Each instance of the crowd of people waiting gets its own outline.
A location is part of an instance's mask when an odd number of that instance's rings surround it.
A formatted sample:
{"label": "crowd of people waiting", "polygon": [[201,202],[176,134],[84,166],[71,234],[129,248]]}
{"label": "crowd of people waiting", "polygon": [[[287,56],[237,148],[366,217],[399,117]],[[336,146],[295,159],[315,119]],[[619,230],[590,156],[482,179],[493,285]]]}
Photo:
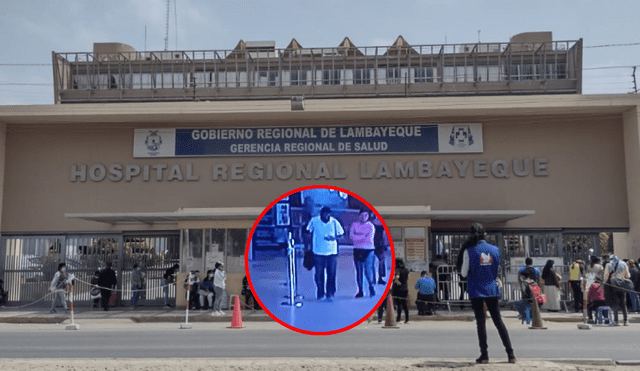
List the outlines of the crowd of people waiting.
{"label": "crowd of people waiting", "polygon": [[[588,265],[581,259],[574,260],[569,267],[569,281],[572,294],[572,304],[574,312],[582,312],[586,306],[589,323],[595,323],[594,313],[598,311],[599,307],[609,307],[613,313],[613,318],[609,325],[619,326],[619,312],[622,311],[623,320],[622,325],[629,326],[628,311],[640,313],[640,299],[638,293],[640,289],[640,272],[635,261],[631,259],[620,260],[617,256],[612,254],[601,257],[591,256]],[[518,280],[521,285],[523,300],[513,303],[520,316],[524,319],[533,302],[540,294],[532,289],[543,282],[544,299],[535,301],[542,304],[541,308],[553,313],[561,310],[562,277],[554,268],[554,260],[550,259],[546,262],[542,272],[532,266],[532,258],[526,258],[525,265],[518,273]],[[583,278],[589,285],[585,287],[586,299],[583,294]]]}

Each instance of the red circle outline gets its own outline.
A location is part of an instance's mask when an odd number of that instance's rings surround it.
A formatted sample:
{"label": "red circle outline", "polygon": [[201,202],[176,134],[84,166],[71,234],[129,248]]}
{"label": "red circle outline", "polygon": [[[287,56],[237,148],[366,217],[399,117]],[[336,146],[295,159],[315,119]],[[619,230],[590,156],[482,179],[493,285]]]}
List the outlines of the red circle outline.
{"label": "red circle outline", "polygon": [[[298,188],[288,192],[279,197],[268,205],[261,213],[252,226],[248,240],[245,249],[245,270],[248,282],[253,293],[257,293],[250,278],[249,259],[249,254],[251,242],[256,228],[266,213],[282,199],[295,193],[311,189],[331,189],[351,195],[366,205],[376,216],[383,226],[388,239],[391,251],[391,271],[390,277],[394,277],[395,269],[395,250],[393,241],[387,224],[375,208],[363,198],[356,194],[343,188],[327,185],[312,185]],[[284,326],[294,331],[309,335],[331,335],[343,332],[355,327],[363,322],[371,316],[377,309],[388,295],[393,279],[389,278],[384,293],[378,302],[368,314],[361,319],[350,325],[343,328],[331,331],[318,332],[303,330],[290,325],[286,323],[270,312],[260,299],[258,295],[253,296],[258,302],[263,310],[274,320]]]}

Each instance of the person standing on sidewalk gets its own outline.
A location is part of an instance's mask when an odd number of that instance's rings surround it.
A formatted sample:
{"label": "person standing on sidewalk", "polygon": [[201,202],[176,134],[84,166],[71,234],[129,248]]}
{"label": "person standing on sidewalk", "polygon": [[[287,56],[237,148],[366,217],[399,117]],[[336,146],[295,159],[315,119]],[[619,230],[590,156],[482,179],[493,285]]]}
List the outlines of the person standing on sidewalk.
{"label": "person standing on sidewalk", "polygon": [[561,303],[560,299],[561,291],[561,276],[554,268],[554,259],[548,259],[542,272],[541,277],[544,281],[544,285],[543,289],[547,299],[546,303],[544,305],[545,309],[550,312],[557,312],[561,310]]}
{"label": "person standing on sidewalk", "polygon": [[177,270],[179,269],[179,264],[175,264],[170,268],[168,268],[165,272],[163,276],[163,284],[164,304],[164,308],[167,309],[171,307],[169,303],[169,285],[175,282]]}
{"label": "person standing on sidewalk", "polygon": [[630,278],[634,286],[634,291],[629,293],[629,297],[631,301],[631,312],[640,312],[640,298],[638,294],[638,283],[640,279],[640,271],[637,266],[636,261],[630,258],[627,262],[629,269],[630,274]]}
{"label": "person standing on sidewalk", "polygon": [[4,281],[0,278],[0,308],[6,307],[5,306],[6,304],[9,296],[8,291],[5,291],[3,285],[4,285]]}
{"label": "person standing on sidewalk", "polygon": [[226,274],[224,271],[224,266],[222,262],[218,261],[215,265],[214,280],[214,284],[215,298],[213,310],[213,315],[221,316],[226,314],[221,310],[221,301],[225,292],[226,286]]}
{"label": "person standing on sidewalk", "polygon": [[140,298],[140,293],[144,286],[144,278],[145,274],[142,272],[141,268],[138,264],[134,264],[133,268],[132,277],[131,290],[132,288],[131,308],[134,309],[137,307],[139,298]]}
{"label": "person standing on sidewalk", "polygon": [[69,313],[67,303],[65,297],[66,295],[69,275],[67,271],[66,263],[59,263],[58,270],[55,274],[53,278],[50,286],[50,290],[54,295],[54,296],[50,310],[50,313],[58,313],[55,309],[56,303],[58,299],[59,299],[65,310],[65,313]]}
{"label": "person standing on sidewalk", "polygon": [[106,262],[106,268],[101,271],[100,276],[98,283],[100,287],[101,295],[101,301],[104,312],[109,310],[109,303],[112,291],[117,286],[117,280],[115,272],[112,268],[112,262]]}
{"label": "person standing on sidewalk", "polygon": [[500,262],[500,253],[498,248],[485,241],[485,230],[483,225],[479,223],[473,223],[470,228],[473,245],[464,251],[461,275],[467,277],[469,295],[476,320],[479,343],[481,354],[475,363],[489,363],[486,327],[486,319],[484,310],[485,303],[495,326],[498,331],[507,354],[509,363],[517,363],[514,354],[507,329],[501,317],[498,305],[500,293],[497,281]]}
{"label": "person standing on sidewalk", "polygon": [[400,258],[396,258],[396,268],[394,282],[392,289],[393,299],[395,305],[397,309],[396,318],[396,322],[400,323],[401,313],[404,309],[405,315],[405,324],[409,324],[408,295],[409,292],[408,287],[408,280],[409,272],[405,265],[404,261]]}
{"label": "person standing on sidewalk", "polygon": [[574,306],[574,311],[577,313],[583,311],[583,295],[581,285],[584,274],[585,273],[584,262],[582,259],[576,259],[570,266],[569,270],[570,274],[569,281],[571,288],[573,292]]}
{"label": "person standing on sidewalk", "polygon": [[90,284],[91,284],[90,288],[91,298],[93,299],[93,303],[92,308],[98,308],[99,306],[101,296],[99,286],[98,284],[100,276],[100,271],[95,271],[94,275],[91,279]]}
{"label": "person standing on sidewalk", "polygon": [[629,326],[626,302],[627,289],[631,290],[631,287],[627,288],[614,285],[619,280],[629,279],[630,275],[627,264],[623,261],[619,260],[617,256],[611,255],[609,263],[605,267],[603,280],[606,284],[605,289],[605,299],[607,303],[613,310],[614,316],[614,321],[610,324],[613,326],[619,326],[619,309],[622,309],[623,315],[624,326]]}

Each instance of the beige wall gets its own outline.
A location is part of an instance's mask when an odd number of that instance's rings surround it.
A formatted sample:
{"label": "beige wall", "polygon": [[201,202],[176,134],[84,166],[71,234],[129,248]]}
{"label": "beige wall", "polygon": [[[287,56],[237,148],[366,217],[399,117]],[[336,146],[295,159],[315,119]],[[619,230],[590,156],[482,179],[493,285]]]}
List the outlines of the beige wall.
{"label": "beige wall", "polygon": [[[58,125],[55,129],[42,125],[8,126],[2,232],[84,231],[117,230],[122,227],[86,221],[65,219],[64,213],[133,212],[155,212],[174,211],[182,207],[262,207],[289,190],[311,184],[329,184],[346,188],[362,196],[374,205],[430,205],[433,210],[523,209],[536,211],[535,215],[506,223],[506,227],[527,227],[625,228],[629,226],[626,195],[627,187],[625,176],[622,117],[618,115],[601,116],[551,115],[540,117],[466,117],[463,121],[452,118],[428,119],[414,118],[409,122],[482,122],[484,135],[484,154],[472,154],[336,156],[143,159],[132,159],[133,127],[155,127],[154,123],[131,125],[124,124]],[[212,181],[212,164],[256,163],[296,162],[325,163],[331,168],[336,162],[347,179],[232,181]],[[71,165],[148,164],[180,164],[184,173],[187,164],[192,164],[200,181],[155,181],[153,173],[149,182],[143,182],[140,176],[130,181],[70,182]],[[512,175],[507,179],[473,177],[471,168],[465,178],[459,177],[452,160],[511,160],[543,158],[548,160],[548,176],[536,177],[531,173],[523,178]],[[360,179],[360,163],[365,162],[372,173],[382,160],[388,163],[393,173],[394,162],[428,160],[434,165],[431,178],[393,179]],[[453,170],[453,178],[435,177],[440,161],[448,161]],[[389,115],[365,124],[397,123],[396,119]],[[340,122],[314,122],[308,124],[340,125]],[[207,123],[182,125],[186,127],[203,127]],[[233,122],[218,124],[222,127],[234,126]]]}

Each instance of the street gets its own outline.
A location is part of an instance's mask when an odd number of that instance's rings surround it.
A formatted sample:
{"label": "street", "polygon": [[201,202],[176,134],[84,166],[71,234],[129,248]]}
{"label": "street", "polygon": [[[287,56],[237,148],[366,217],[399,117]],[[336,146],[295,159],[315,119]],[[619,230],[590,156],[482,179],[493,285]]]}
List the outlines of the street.
{"label": "street", "polygon": [[[47,359],[80,358],[162,358],[223,357],[227,358],[262,357],[393,357],[462,358],[475,359],[479,353],[474,322],[448,321],[413,322],[406,325],[400,323],[400,329],[384,329],[375,322],[363,324],[343,333],[327,336],[313,336],[297,333],[272,322],[246,322],[244,329],[228,329],[229,323],[193,323],[193,329],[179,329],[178,323],[133,323],[127,320],[93,320],[79,320],[79,331],[66,330],[66,324],[0,324],[0,358],[32,358]],[[606,358],[617,360],[640,360],[640,324],[633,322],[630,327],[596,327],[589,330],[579,330],[575,323],[560,323],[546,322],[547,330],[530,330],[514,318],[505,318],[517,359]],[[497,332],[488,320],[489,354],[492,361],[505,361],[506,357]]]}

